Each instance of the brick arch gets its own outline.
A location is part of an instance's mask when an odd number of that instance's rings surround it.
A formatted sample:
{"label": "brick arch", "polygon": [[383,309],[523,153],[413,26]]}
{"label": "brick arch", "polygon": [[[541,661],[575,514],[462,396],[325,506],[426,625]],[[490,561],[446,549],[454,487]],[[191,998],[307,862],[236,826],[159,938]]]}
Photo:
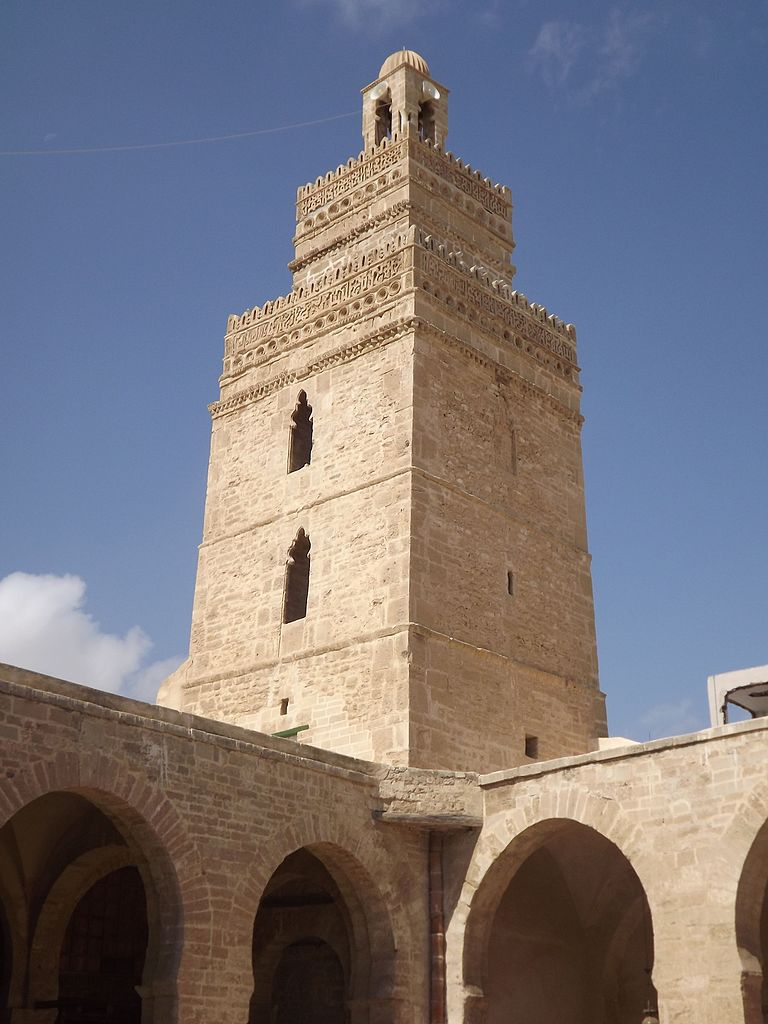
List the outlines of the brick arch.
{"label": "brick arch", "polygon": [[320,861],[338,887],[350,922],[352,944],[370,950],[367,961],[353,979],[353,997],[359,1003],[352,1021],[396,1021],[394,1001],[400,980],[395,968],[395,929],[392,918],[399,916],[397,909],[388,907],[375,880],[387,874],[391,867],[371,829],[355,833],[340,822],[307,815],[302,821],[281,832],[279,839],[260,849],[258,859],[244,876],[233,895],[233,914],[238,920],[233,924],[239,935],[247,935],[247,941],[237,940],[233,952],[238,958],[237,971],[252,974],[250,939],[262,896],[271,878],[286,858],[300,850],[306,850]]}
{"label": "brick arch", "polygon": [[485,954],[496,908],[515,874],[527,859],[549,839],[573,825],[585,826],[616,848],[616,853],[633,869],[653,911],[646,879],[652,879],[652,866],[642,842],[642,830],[622,816],[616,800],[599,797],[578,785],[542,793],[540,798],[527,804],[523,802],[489,822],[476,847],[457,906],[448,930],[448,974],[451,1009],[469,1024],[482,1024],[486,1018],[484,983]]}
{"label": "brick arch", "polygon": [[[70,863],[59,876],[51,888],[37,922],[30,946],[30,967],[29,988],[34,1001],[55,999],[58,993],[60,953],[69,921],[80,900],[94,884],[113,871],[123,867],[134,866],[135,857],[127,846],[95,847]],[[139,869],[143,880],[146,866],[142,865]]]}
{"label": "brick arch", "polygon": [[[125,840],[134,865],[140,870],[146,893],[150,939],[147,951],[147,972],[142,989],[144,1024],[171,1024],[177,1017],[177,981],[185,928],[200,924],[195,933],[208,935],[209,893],[197,850],[187,833],[181,817],[163,791],[147,779],[145,772],[138,772],[103,751],[87,760],[69,756],[54,764],[38,765],[36,772],[19,773],[5,790],[0,805],[0,828],[24,807],[40,797],[59,792],[76,794],[87,800],[107,817]],[[197,946],[193,953],[205,957],[210,944],[210,938],[203,948]]]}

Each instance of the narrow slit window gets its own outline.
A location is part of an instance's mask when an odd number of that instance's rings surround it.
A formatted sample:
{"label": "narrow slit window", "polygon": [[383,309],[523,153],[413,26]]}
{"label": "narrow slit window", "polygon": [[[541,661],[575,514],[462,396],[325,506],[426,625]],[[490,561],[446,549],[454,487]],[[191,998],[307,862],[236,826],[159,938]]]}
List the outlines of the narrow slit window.
{"label": "narrow slit window", "polygon": [[514,596],[514,575],[511,570],[507,572],[507,591],[509,596]]}
{"label": "narrow slit window", "polygon": [[511,447],[510,458],[510,467],[513,474],[517,474],[517,436],[514,427],[510,432]]}
{"label": "narrow slit window", "polygon": [[525,737],[525,756],[532,758],[537,758],[539,749],[538,738],[537,736],[527,735]]}
{"label": "narrow slit window", "polygon": [[283,619],[284,624],[295,621],[306,617],[308,597],[310,568],[310,541],[302,527],[298,532],[289,550],[286,568]]}
{"label": "narrow slit window", "polygon": [[291,424],[288,473],[292,473],[310,464],[312,451],[313,437],[312,407],[308,403],[306,394],[303,390],[299,392],[297,404],[291,416]]}
{"label": "narrow slit window", "polygon": [[287,715],[289,706],[289,698],[282,698],[280,701],[279,712],[281,716]]}

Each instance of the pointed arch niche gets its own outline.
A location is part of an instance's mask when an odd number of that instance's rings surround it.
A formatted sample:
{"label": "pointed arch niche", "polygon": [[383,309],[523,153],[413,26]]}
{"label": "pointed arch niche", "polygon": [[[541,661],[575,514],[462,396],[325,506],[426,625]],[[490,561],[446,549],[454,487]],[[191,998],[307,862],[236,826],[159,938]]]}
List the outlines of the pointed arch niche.
{"label": "pointed arch niche", "polygon": [[351,856],[327,843],[295,851],[282,862],[267,884],[255,918],[252,947],[254,982],[248,1024],[365,1024],[394,1019],[392,1000],[394,949],[388,914],[376,889]]}
{"label": "pointed arch niche", "polygon": [[471,1019],[486,1024],[527,1024],[531,1021],[556,1021],[560,1024],[614,1024],[618,1021],[641,1021],[647,1004],[656,1010],[656,993],[652,983],[653,933],[650,911],[642,884],[627,858],[613,843],[592,828],[572,820],[550,819],[528,828],[509,845],[487,873],[472,904],[464,944],[464,983],[476,1009]]}
{"label": "pointed arch niche", "polygon": [[297,403],[291,415],[291,419],[288,466],[288,473],[292,473],[310,464],[313,444],[313,431],[312,408],[308,402],[306,392],[301,390],[298,396]]}
{"label": "pointed arch niche", "polygon": [[300,528],[288,552],[288,559],[286,565],[283,610],[283,623],[289,623],[306,617],[309,587],[310,569],[310,553],[311,545],[310,540],[304,529]]}

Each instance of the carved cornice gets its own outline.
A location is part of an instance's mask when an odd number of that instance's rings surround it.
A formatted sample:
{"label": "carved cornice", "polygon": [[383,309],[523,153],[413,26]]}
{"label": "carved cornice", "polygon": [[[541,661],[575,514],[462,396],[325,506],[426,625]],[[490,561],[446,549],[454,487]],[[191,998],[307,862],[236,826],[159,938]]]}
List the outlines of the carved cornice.
{"label": "carved cornice", "polygon": [[243,390],[230,397],[210,405],[209,410],[214,418],[233,412],[244,406],[264,398],[293,383],[303,380],[332,366],[351,361],[363,353],[380,347],[400,337],[417,326],[419,322],[416,318],[407,317],[363,335],[352,342],[325,354],[300,368],[285,371],[261,383]]}
{"label": "carved cornice", "polygon": [[413,319],[421,333],[430,334],[443,344],[458,350],[467,358],[478,365],[493,370],[499,383],[513,387],[526,397],[532,397],[545,402],[553,407],[565,418],[581,426],[584,420],[583,416],[577,411],[571,408],[542,387],[472,346],[449,332],[443,330],[426,318],[417,317]]}
{"label": "carved cornice", "polygon": [[362,237],[392,220],[396,219],[414,207],[411,202],[405,200],[394,204],[392,207],[373,217],[368,218],[362,223],[350,230],[344,235],[325,245],[312,250],[288,263],[288,269],[294,273],[300,270],[305,266],[337,250],[345,248],[357,241]]}
{"label": "carved cornice", "polygon": [[419,316],[408,316],[368,332],[300,367],[282,372],[269,379],[242,390],[227,398],[211,404],[208,409],[214,419],[233,413],[246,406],[266,398],[285,387],[306,379],[330,367],[349,362],[370,351],[383,347],[416,330],[432,335],[442,343],[459,351],[466,357],[479,365],[493,370],[499,382],[515,387],[525,395],[535,397],[552,405],[565,417],[580,425],[584,419],[546,390],[451,334],[439,328],[429,320]]}

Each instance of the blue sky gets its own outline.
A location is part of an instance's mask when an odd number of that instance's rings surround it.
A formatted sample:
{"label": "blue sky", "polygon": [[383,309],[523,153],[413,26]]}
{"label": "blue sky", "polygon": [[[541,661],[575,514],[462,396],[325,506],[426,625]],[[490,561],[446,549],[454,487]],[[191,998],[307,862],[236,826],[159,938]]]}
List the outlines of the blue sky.
{"label": "blue sky", "polygon": [[[215,398],[227,315],[288,291],[295,188],[359,151],[359,93],[391,51],[405,45],[421,52],[451,93],[449,147],[513,192],[518,289],[577,326],[586,418],[584,445],[601,672],[612,732],[642,739],[706,726],[706,675],[768,661],[768,485],[766,481],[766,300],[768,2],[563,3],[492,0],[285,0],[281,3],[132,0],[6,0],[0,7],[0,191],[3,529],[0,557],[0,658],[146,695],[186,648],[203,505],[210,425],[206,405]],[[297,125],[333,117],[332,121],[220,142],[115,150]]]}

